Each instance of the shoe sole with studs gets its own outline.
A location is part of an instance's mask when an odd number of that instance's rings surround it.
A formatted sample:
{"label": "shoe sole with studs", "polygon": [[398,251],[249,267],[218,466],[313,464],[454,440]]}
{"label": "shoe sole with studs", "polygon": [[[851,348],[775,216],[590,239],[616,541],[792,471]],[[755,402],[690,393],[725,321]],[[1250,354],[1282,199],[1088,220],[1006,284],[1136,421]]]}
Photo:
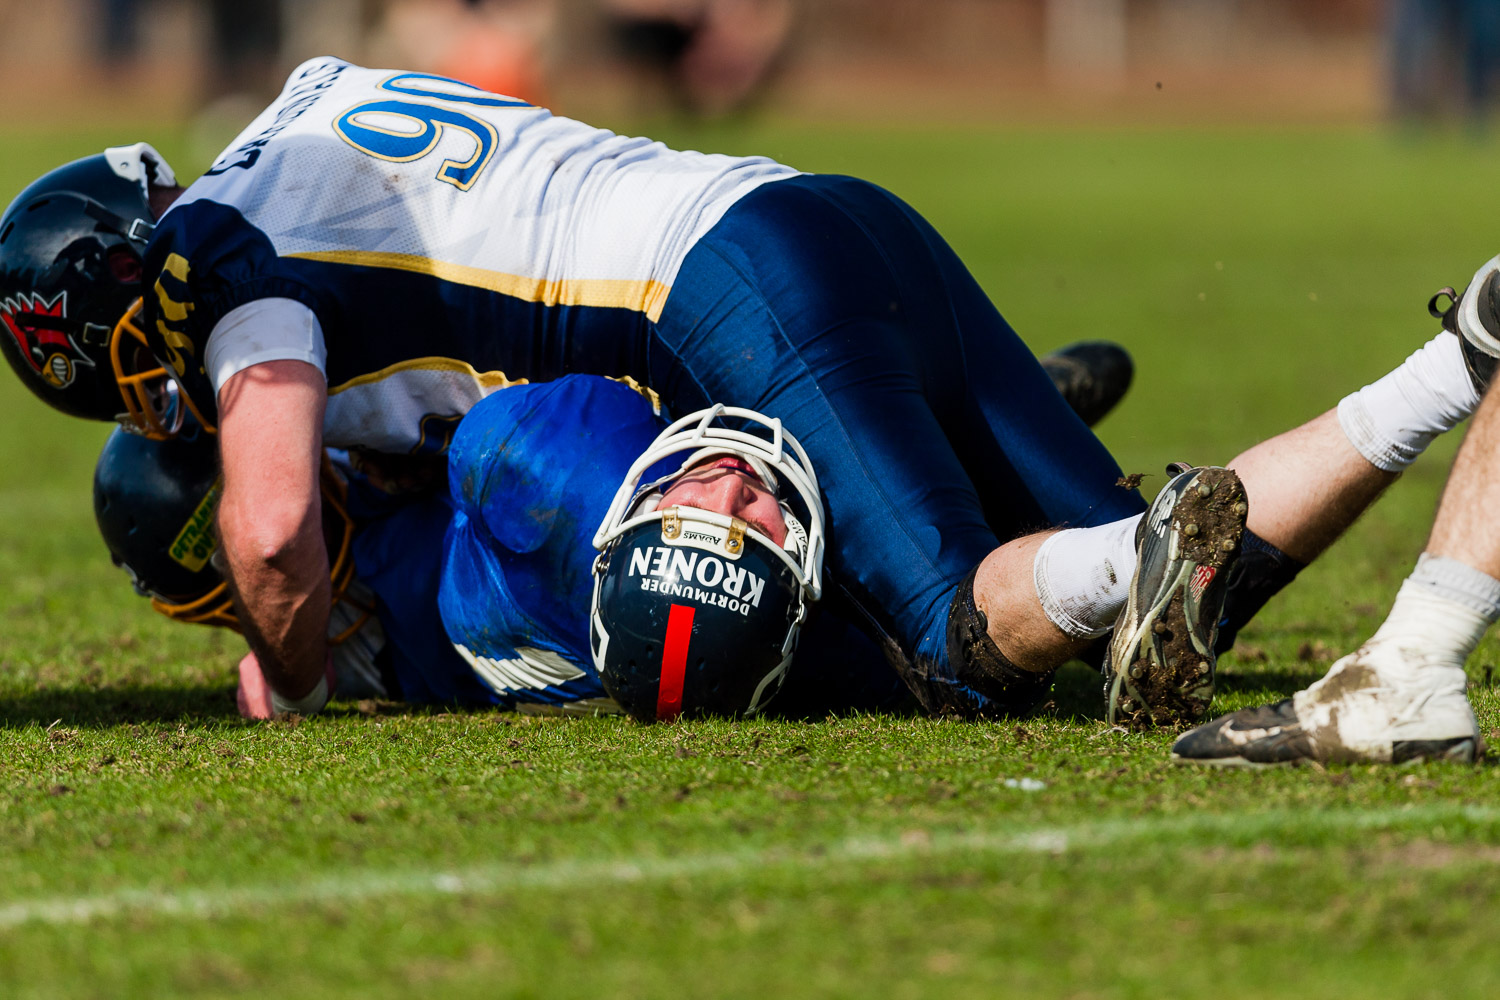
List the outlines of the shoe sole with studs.
{"label": "shoe sole with studs", "polygon": [[[1137,728],[1191,724],[1205,719],[1214,694],[1216,657],[1213,648],[1227,588],[1227,572],[1238,552],[1248,512],[1245,490],[1237,475],[1227,468],[1194,469],[1168,513],[1158,505],[1170,502],[1160,498],[1147,513],[1140,556],[1127,605],[1116,624],[1110,650],[1106,684],[1107,713],[1111,722]],[[1165,562],[1159,577],[1147,566]]]}

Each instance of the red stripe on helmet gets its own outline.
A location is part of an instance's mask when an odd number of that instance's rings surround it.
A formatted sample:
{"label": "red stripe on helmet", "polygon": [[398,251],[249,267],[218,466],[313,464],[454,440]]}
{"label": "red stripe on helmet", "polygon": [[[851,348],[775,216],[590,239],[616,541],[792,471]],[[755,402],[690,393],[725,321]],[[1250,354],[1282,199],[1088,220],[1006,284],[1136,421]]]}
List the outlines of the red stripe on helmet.
{"label": "red stripe on helmet", "polygon": [[692,607],[673,604],[670,609],[664,646],[656,716],[658,721],[671,721],[681,713],[684,681],[693,620],[695,612]]}

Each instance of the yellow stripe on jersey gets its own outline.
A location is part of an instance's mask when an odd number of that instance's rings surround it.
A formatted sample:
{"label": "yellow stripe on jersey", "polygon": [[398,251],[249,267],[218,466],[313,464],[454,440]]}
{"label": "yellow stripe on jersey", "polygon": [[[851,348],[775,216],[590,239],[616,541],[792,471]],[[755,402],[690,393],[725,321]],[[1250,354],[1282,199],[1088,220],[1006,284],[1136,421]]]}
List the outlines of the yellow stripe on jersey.
{"label": "yellow stripe on jersey", "polygon": [[341,384],[328,388],[328,395],[332,396],[349,389],[378,382],[404,371],[446,371],[470,375],[478,384],[490,389],[501,388],[529,383],[528,379],[511,379],[500,371],[480,372],[464,361],[436,356],[412,359],[392,365],[378,371],[359,376]]}
{"label": "yellow stripe on jersey", "polygon": [[605,376],[611,380],[624,384],[648,400],[652,405],[653,413],[659,417],[662,413],[662,406],[659,394],[653,389],[640,383],[632,377],[627,375],[620,376]]}
{"label": "yellow stripe on jersey", "polygon": [[566,279],[553,281],[503,273],[436,260],[422,256],[389,252],[343,250],[290,253],[287,257],[329,263],[391,269],[429,275],[445,281],[483,289],[550,306],[570,305],[625,309],[644,313],[654,323],[660,318],[670,287],[657,281],[614,279]]}

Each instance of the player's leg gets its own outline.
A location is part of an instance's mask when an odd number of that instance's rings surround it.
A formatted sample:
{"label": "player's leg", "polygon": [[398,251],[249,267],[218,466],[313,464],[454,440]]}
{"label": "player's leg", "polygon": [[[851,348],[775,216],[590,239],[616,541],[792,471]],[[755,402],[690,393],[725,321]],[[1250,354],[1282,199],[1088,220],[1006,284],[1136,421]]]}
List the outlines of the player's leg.
{"label": "player's leg", "polygon": [[1500,533],[1491,514],[1500,502],[1500,393],[1489,392],[1479,408],[1450,475],[1427,548],[1399,592],[1385,623],[1358,650],[1335,663],[1323,680],[1279,703],[1226,715],[1183,736],[1174,747],[1174,759],[1205,764],[1266,765],[1305,759],[1399,761],[1435,757],[1471,760],[1483,750],[1475,718],[1465,696],[1464,662],[1500,614]]}
{"label": "player's leg", "polygon": [[1437,437],[1468,417],[1479,404],[1481,392],[1455,334],[1443,331],[1383,378],[1345,397],[1337,407],[1300,426],[1252,447],[1228,464],[1242,476],[1252,501],[1244,554],[1231,585],[1220,635],[1220,649],[1228,649],[1239,629],[1272,597],[1344,532]]}
{"label": "player's leg", "polygon": [[1136,489],[1125,487],[1118,464],[1074,415],[1058,407],[1024,348],[961,263],[931,227],[903,206],[938,264],[960,332],[967,378],[963,417],[945,428],[982,498],[989,522],[1003,538],[1038,524],[1064,525],[1063,530],[1001,548],[982,563],[974,587],[978,609],[1041,607],[1040,624],[1023,614],[1027,632],[1005,623],[1013,661],[1039,667],[1062,635],[1074,651],[1114,629],[1118,644],[1107,691],[1112,709],[1140,722],[1202,717],[1213,694],[1214,634],[1226,590],[1224,570],[1233,565],[1245,517],[1244,494],[1234,474],[1222,469],[1185,469],[1161,491],[1144,524],[1140,517],[1146,506]]}
{"label": "player's leg", "polygon": [[[829,573],[855,595],[897,647],[910,685],[930,709],[973,712],[1014,709],[1045,691],[1047,672],[1080,645],[1045,618],[1032,585],[1031,539],[1000,547],[966,468],[952,448],[950,429],[973,417],[947,279],[911,223],[883,192],[842,179],[811,179],[769,185],[735,208],[690,255],[667,303],[653,348],[653,383],[677,411],[725,400],[781,417],[808,449],[829,505]],[[1017,420],[1011,452],[996,450],[984,473],[1012,501],[1011,527],[1087,515],[1101,496],[1114,500],[1119,470],[1060,398],[1025,347],[1005,328],[1014,357]],[[1089,488],[1070,492],[1067,458],[1097,451],[1109,468],[1096,470]],[[996,551],[976,600],[973,571]],[[1050,415],[1027,413],[1023,400],[1033,396]],[[1003,373],[1011,358],[997,354],[990,358]],[[1056,439],[1050,452],[1030,439]],[[1034,491],[1031,480],[1045,481],[1049,489]]]}
{"label": "player's leg", "polygon": [[950,247],[918,213],[892,198],[911,231],[908,241],[924,244],[946,293],[945,308],[952,313],[962,353],[962,406],[942,408],[944,432],[978,491],[987,522],[1001,539],[1015,539],[986,556],[972,580],[973,611],[991,626],[992,638],[1012,662],[1037,672],[1054,668],[1059,649],[1076,656],[1107,631],[1122,608],[1135,561],[1137,525],[1146,505],[1137,490],[1126,486],[1119,465],[1087,427],[1075,405],[1059,406],[1056,374],[1039,365]]}
{"label": "player's leg", "polygon": [[[1135,595],[1111,642],[1110,712],[1139,718],[1146,707],[1159,722],[1202,717],[1212,696],[1212,684],[1213,656],[1197,659],[1206,638],[1218,652],[1231,647],[1239,629],[1314,558],[1336,539],[1434,438],[1466,417],[1479,400],[1454,335],[1446,332],[1414,354],[1389,375],[1347,397],[1332,411],[1252,448],[1229,464],[1240,475],[1251,502],[1239,558],[1222,579],[1209,575],[1211,585],[1223,588],[1223,616],[1215,639],[1211,628],[1188,629],[1192,641],[1184,644],[1174,621],[1165,623],[1168,642],[1148,656],[1133,656],[1136,634],[1146,637],[1145,626],[1160,632],[1163,624],[1136,613],[1153,591]],[[1191,676],[1162,667],[1175,659]],[[1205,529],[1208,522],[1195,517],[1194,526]]]}

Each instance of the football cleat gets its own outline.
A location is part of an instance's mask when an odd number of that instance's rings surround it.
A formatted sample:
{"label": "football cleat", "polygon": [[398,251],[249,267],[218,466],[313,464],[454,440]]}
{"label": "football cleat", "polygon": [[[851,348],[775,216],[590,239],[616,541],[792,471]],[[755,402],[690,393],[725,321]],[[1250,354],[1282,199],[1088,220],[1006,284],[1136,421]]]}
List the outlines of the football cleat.
{"label": "football cleat", "polygon": [[1116,343],[1101,340],[1076,342],[1042,356],[1038,360],[1068,405],[1089,426],[1094,426],[1118,404],[1130,386],[1133,376],[1133,362],[1128,352]]}
{"label": "football cleat", "polygon": [[[1444,329],[1459,335],[1466,367],[1476,388],[1482,395],[1492,380],[1500,359],[1500,255],[1483,264],[1463,292],[1447,287],[1440,289],[1428,302],[1428,313],[1440,320]],[[1446,298],[1449,304],[1444,308],[1441,303]]]}
{"label": "football cleat", "polygon": [[1427,760],[1475,761],[1485,750],[1471,706],[1465,695],[1466,678],[1461,665],[1421,663],[1421,652],[1373,639],[1355,652],[1338,660],[1323,679],[1280,703],[1233,712],[1182,735],[1171,748],[1174,762],[1218,766],[1263,767],[1307,761],[1358,761],[1400,763]]}
{"label": "football cleat", "polygon": [[1105,692],[1108,721],[1135,726],[1170,725],[1202,719],[1214,695],[1215,641],[1227,590],[1227,572],[1238,554],[1249,508],[1243,486],[1233,470],[1214,467],[1196,468],[1174,465],[1167,470],[1178,473],[1163,488],[1142,519],[1137,536],[1138,561],[1125,606],[1114,626],[1105,667]]}

